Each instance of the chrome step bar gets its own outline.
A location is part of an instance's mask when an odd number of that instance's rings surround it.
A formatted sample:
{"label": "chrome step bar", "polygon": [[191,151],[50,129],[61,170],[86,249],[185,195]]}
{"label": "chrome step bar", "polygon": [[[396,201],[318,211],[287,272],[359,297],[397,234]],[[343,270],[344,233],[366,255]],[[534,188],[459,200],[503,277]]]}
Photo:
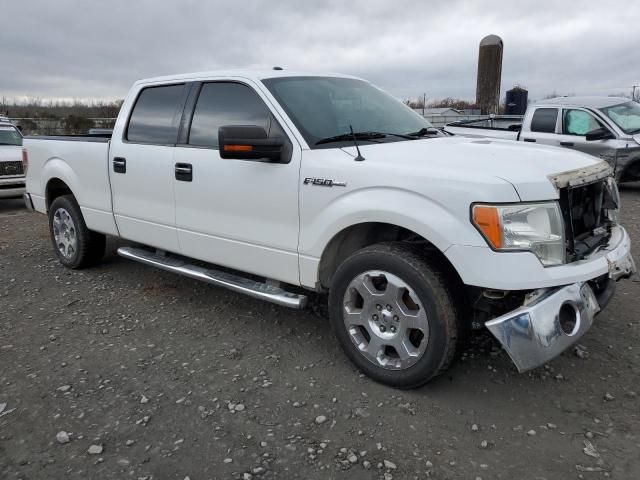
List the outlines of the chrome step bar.
{"label": "chrome step bar", "polygon": [[307,296],[286,291],[278,286],[271,284],[260,282],[233,274],[190,264],[181,258],[159,255],[151,251],[132,247],[119,247],[117,253],[122,257],[198,280],[229,289],[259,299],[268,301],[278,305],[296,309],[301,309],[305,307],[307,302]]}

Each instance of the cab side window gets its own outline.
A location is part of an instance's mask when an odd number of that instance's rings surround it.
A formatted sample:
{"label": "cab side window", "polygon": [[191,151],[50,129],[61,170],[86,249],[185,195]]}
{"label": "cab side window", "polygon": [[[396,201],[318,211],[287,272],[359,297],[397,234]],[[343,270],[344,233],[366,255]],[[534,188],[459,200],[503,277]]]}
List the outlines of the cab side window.
{"label": "cab side window", "polygon": [[556,124],[558,115],[558,109],[554,108],[539,108],[534,111],[531,123],[531,132],[555,133]]}
{"label": "cab side window", "polygon": [[253,125],[263,127],[269,135],[272,120],[270,112],[262,100],[253,89],[240,83],[222,82],[211,82],[203,85],[198,98],[194,112],[187,144],[204,147],[218,148],[218,127],[229,125]]}
{"label": "cab side window", "polygon": [[604,126],[589,113],[582,110],[569,109],[564,111],[563,118],[563,133],[567,135],[572,135],[585,136],[590,131],[603,127]]}
{"label": "cab side window", "polygon": [[177,143],[178,125],[183,103],[184,84],[145,88],[141,91],[134,106],[128,125],[126,135],[126,140],[133,143],[140,143],[168,145]]}

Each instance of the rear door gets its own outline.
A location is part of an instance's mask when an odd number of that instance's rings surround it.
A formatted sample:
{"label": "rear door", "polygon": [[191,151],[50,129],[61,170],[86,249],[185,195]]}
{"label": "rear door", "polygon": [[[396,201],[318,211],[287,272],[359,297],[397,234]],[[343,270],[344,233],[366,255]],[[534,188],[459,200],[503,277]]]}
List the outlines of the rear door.
{"label": "rear door", "polygon": [[[180,141],[177,146],[174,160],[175,166],[176,224],[182,253],[187,256],[290,283],[299,284],[297,247],[299,230],[298,201],[299,175],[301,150],[297,142],[291,142],[292,136],[270,110],[267,98],[249,83],[225,80],[206,82],[195,86],[189,100]],[[257,161],[221,159],[218,148],[218,128],[225,125],[255,125],[264,128],[269,136],[282,136],[287,140],[285,149],[290,157],[289,163],[273,163]]]}
{"label": "rear door", "polygon": [[173,252],[179,252],[178,239],[175,224],[174,165],[173,158],[180,120],[188,91],[188,85],[181,83],[177,84],[144,87],[139,92],[121,139],[112,142],[109,159],[110,177],[113,195],[113,208],[116,221],[121,237]]}
{"label": "rear door", "polygon": [[550,145],[557,145],[558,118],[559,108],[538,107],[534,110],[528,130],[520,133],[520,141]]}

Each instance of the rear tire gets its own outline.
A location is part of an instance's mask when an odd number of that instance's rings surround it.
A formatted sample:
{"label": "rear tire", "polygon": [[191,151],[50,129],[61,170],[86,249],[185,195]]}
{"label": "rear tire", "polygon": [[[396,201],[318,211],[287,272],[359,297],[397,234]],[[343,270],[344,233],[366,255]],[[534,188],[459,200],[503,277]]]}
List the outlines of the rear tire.
{"label": "rear tire", "polygon": [[65,266],[72,269],[81,269],[98,263],[103,257],[106,244],[106,236],[88,229],[85,222],[78,204],[73,195],[65,195],[56,198],[52,203],[49,210],[49,229],[54,250],[60,262]]}
{"label": "rear tire", "polygon": [[447,369],[454,359],[464,331],[460,323],[464,309],[464,300],[455,294],[461,290],[446,266],[436,260],[427,258],[423,247],[401,242],[376,244],[358,251],[346,259],[338,268],[333,277],[329,297],[330,318],[334,332],[347,356],[360,370],[376,381],[393,387],[407,389],[422,386]]}

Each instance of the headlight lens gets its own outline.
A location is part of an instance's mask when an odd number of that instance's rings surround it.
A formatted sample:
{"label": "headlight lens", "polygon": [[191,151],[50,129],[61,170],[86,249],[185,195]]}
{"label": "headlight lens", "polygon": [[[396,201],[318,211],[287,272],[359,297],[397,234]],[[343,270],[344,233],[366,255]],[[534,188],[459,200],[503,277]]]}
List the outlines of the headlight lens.
{"label": "headlight lens", "polygon": [[492,248],[501,251],[530,251],[538,257],[542,264],[546,266],[563,264],[565,260],[565,252],[564,229],[561,212],[557,202],[546,202],[544,203],[526,203],[507,205],[486,205],[478,204],[473,206],[472,217],[475,225],[483,235]]}
{"label": "headlight lens", "polygon": [[619,192],[617,184],[613,176],[607,179],[607,189],[611,197],[611,198],[606,200],[604,204],[605,209],[605,213],[607,217],[612,223],[617,224],[619,219],[619,210],[621,201]]}

